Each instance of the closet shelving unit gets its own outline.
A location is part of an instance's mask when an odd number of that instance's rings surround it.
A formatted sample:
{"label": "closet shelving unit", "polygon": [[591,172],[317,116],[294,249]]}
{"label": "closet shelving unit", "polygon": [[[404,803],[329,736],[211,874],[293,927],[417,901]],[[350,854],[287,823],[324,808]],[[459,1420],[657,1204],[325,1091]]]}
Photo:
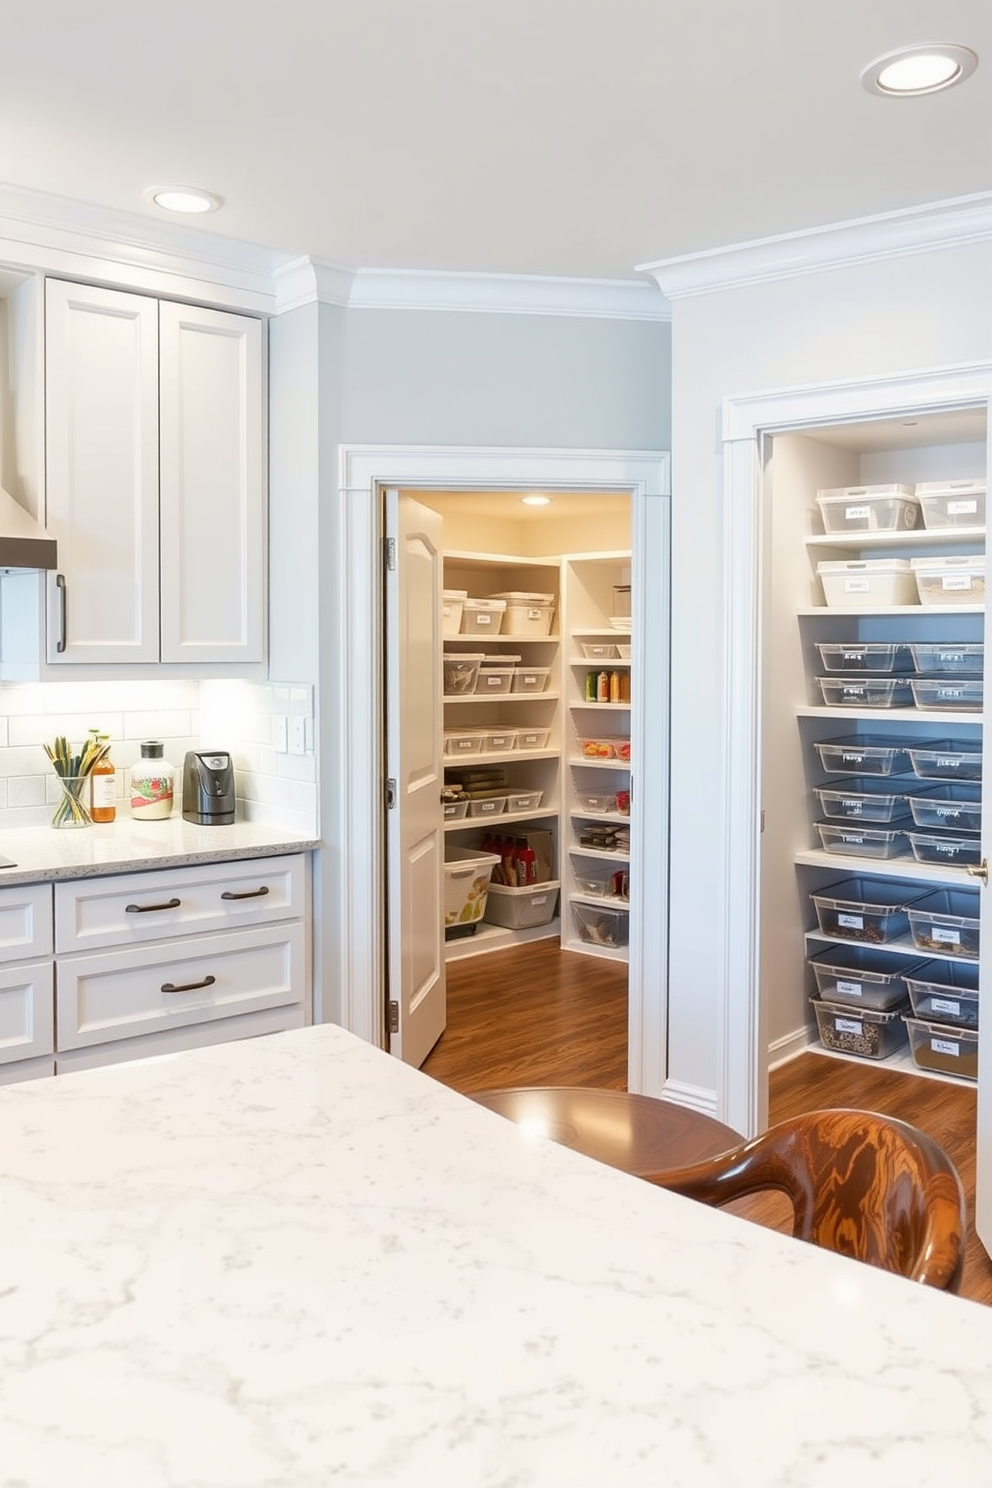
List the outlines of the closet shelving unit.
{"label": "closet shelving unit", "polygon": [[[825,451],[814,436],[785,436],[784,459],[789,487],[804,477],[802,491],[780,491],[774,478],[773,547],[780,575],[792,571],[792,578],[778,580],[766,617],[766,665],[778,663],[778,676],[768,687],[769,717],[792,698],[792,744],[778,730],[766,749],[764,769],[772,778],[768,791],[770,838],[762,887],[768,954],[763,960],[763,985],[790,975],[801,990],[811,1049],[829,1058],[856,1058],[822,1047],[808,998],[816,989],[808,966],[800,979],[796,963],[836,945],[853,943],[820,933],[810,895],[848,878],[901,880],[921,894],[940,888],[977,889],[977,882],[960,866],[920,864],[913,856],[882,859],[825,852],[819,845],[815,822],[822,819],[814,789],[817,785],[837,786],[845,777],[823,772],[814,743],[856,734],[931,741],[941,738],[969,740],[981,748],[982,714],[972,710],[824,706],[817,680],[821,670],[816,642],[935,642],[947,646],[984,640],[984,604],[908,605],[854,609],[827,607],[815,573],[818,560],[890,557],[972,555],[985,552],[985,528],[964,526],[910,531],[829,533],[817,530],[816,488],[935,479],[940,470],[938,449],[893,450],[889,471],[878,453],[867,471],[854,459],[845,472],[837,467],[838,450]],[[855,1062],[973,1086],[972,1082],[918,1068],[908,1046],[884,1060]],[[945,953],[919,950],[908,935],[902,943],[885,944],[884,951],[918,960],[965,960]],[[806,799],[806,819],[799,822],[780,808],[785,798]],[[969,455],[949,448],[950,476],[962,478]],[[797,903],[802,922],[798,936],[791,930],[786,906]],[[974,478],[985,478],[983,444],[980,463],[966,471]],[[788,857],[795,882],[788,892]],[[793,555],[786,569],[781,560],[789,549]],[[921,474],[913,474],[914,457],[920,460]],[[978,446],[971,446],[970,457],[979,461]]]}

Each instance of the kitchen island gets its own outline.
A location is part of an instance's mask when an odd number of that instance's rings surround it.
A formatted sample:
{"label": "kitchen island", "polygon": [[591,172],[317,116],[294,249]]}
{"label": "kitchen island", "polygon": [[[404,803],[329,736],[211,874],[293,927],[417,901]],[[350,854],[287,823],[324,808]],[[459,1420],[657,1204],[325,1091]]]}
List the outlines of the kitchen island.
{"label": "kitchen island", "polygon": [[0,1089],[0,1483],[25,1488],[308,1488],[337,1482],[417,1488],[624,1488],[628,1485],[974,1485],[992,1482],[992,1310],[895,1278],[666,1193],[527,1133],[331,1025]]}

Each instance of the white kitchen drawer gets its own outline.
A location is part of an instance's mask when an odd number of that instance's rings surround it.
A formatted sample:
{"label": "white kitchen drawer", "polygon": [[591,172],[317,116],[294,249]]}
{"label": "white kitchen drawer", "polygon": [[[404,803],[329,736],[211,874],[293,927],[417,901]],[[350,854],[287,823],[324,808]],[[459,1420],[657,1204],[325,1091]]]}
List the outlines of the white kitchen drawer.
{"label": "white kitchen drawer", "polygon": [[52,887],[49,883],[0,888],[0,963],[26,959],[37,960],[53,954],[52,923]]}
{"label": "white kitchen drawer", "polygon": [[171,1028],[212,1022],[254,1011],[304,1002],[306,970],[305,934],[302,922],[233,931],[143,947],[64,957],[57,962],[56,1047],[60,1051],[144,1035]]}
{"label": "white kitchen drawer", "polygon": [[55,908],[55,944],[59,953],[132,945],[237,927],[299,918],[306,914],[307,875],[304,854],[200,865],[152,872],[83,879],[56,883]]}
{"label": "white kitchen drawer", "polygon": [[7,1066],[15,1062],[52,1054],[54,1049],[53,986],[53,963],[49,960],[42,962],[24,962],[0,966],[0,1066]]}

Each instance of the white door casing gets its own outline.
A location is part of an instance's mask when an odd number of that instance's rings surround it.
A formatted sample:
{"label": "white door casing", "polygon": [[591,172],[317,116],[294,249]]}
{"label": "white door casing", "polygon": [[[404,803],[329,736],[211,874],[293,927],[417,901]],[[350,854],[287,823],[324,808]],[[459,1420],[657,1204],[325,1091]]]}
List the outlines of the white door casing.
{"label": "white door casing", "polygon": [[[763,1038],[759,991],[759,828],[761,797],[760,658],[761,547],[760,446],[763,434],[815,430],[817,426],[910,413],[915,416],[989,404],[992,394],[992,362],[922,370],[889,377],[775,390],[725,398],[723,408],[724,472],[723,507],[725,590],[723,734],[726,764],[721,812],[724,825],[725,867],[717,890],[722,898],[712,919],[723,938],[719,992],[720,1068],[719,1115],[730,1125],[749,1133],[760,1129],[766,1118],[768,1051]],[[992,1249],[992,1061],[984,1047],[992,1042],[987,1028],[980,1039],[977,1147],[976,1228],[987,1249]],[[983,932],[980,979],[992,986],[992,934]],[[983,730],[983,779],[992,780],[992,730]],[[983,812],[982,851],[986,861],[992,856],[992,818]],[[986,610],[985,639],[988,646],[990,621]],[[982,898],[983,922],[986,918],[987,889]]]}
{"label": "white door casing", "polygon": [[386,580],[386,772],[393,785],[391,806],[387,811],[387,919],[388,997],[396,1006],[395,1027],[390,1026],[390,1053],[419,1068],[444,1029],[446,1011],[443,915],[443,818],[440,795],[443,781],[441,742],[442,690],[441,592],[443,585],[443,520],[438,514],[393,488],[385,492],[387,540],[393,553]]}
{"label": "white door casing", "polygon": [[359,1036],[384,1047],[385,929],[383,894],[383,778],[381,742],[385,726],[379,681],[383,669],[381,528],[377,488],[483,490],[536,489],[627,493],[631,498],[633,625],[645,641],[635,652],[631,686],[644,701],[641,719],[642,739],[632,745],[651,766],[643,772],[643,801],[659,814],[649,830],[639,831],[632,821],[631,872],[649,909],[641,916],[632,911],[629,974],[629,1089],[660,1096],[666,1083],[668,852],[667,827],[668,759],[668,549],[647,545],[668,543],[669,455],[657,452],[414,446],[341,446],[337,538],[342,584],[337,598],[334,670],[341,697],[342,730],[331,789],[341,806],[324,830],[329,862],[347,865],[347,871],[324,875],[322,907],[339,924],[327,974],[337,983],[341,1023]]}

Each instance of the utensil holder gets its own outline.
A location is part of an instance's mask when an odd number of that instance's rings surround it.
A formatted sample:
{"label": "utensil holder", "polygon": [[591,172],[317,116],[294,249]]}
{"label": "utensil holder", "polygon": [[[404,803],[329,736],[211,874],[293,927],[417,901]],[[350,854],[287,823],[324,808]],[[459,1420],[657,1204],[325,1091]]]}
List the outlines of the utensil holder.
{"label": "utensil holder", "polygon": [[89,775],[78,775],[62,776],[56,776],[60,790],[60,797],[52,818],[52,827],[57,828],[78,828],[92,825],[92,818],[87,804],[90,780]]}

